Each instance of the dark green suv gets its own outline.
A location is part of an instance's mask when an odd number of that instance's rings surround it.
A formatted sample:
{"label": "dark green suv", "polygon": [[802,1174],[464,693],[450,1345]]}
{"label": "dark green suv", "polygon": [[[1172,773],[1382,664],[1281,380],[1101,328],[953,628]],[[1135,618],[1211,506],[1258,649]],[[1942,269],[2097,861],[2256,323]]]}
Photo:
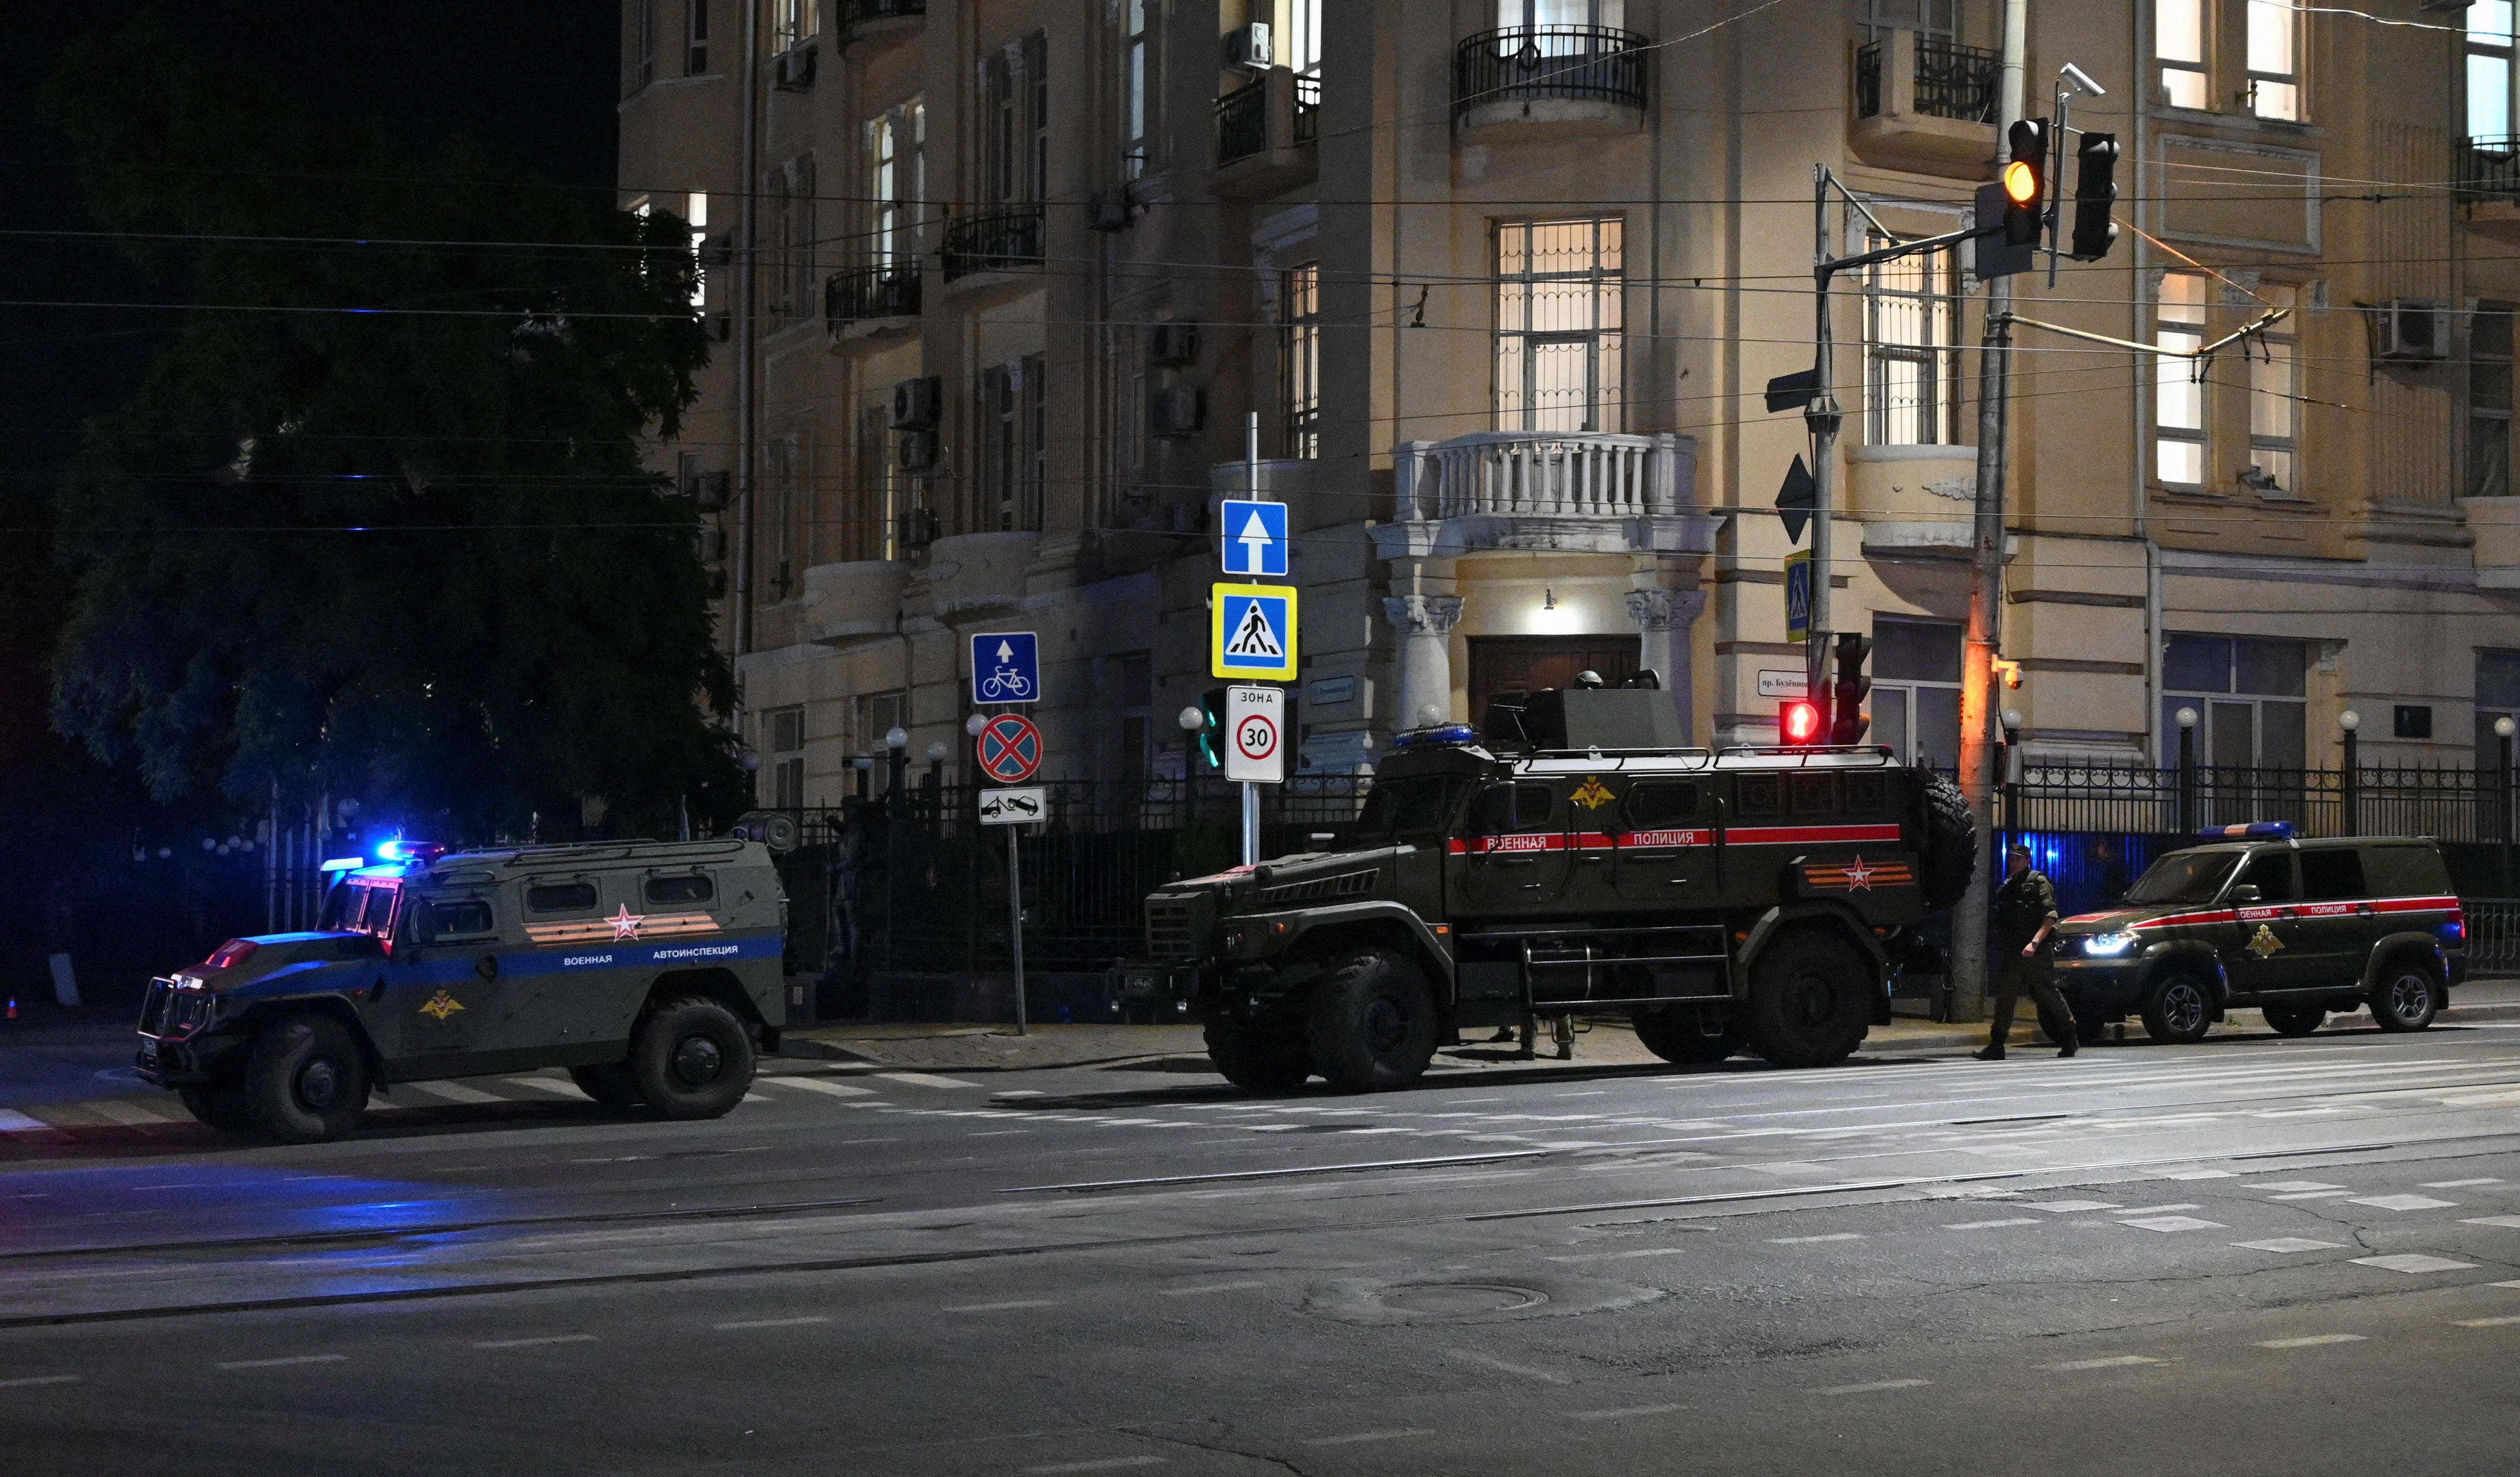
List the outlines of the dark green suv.
{"label": "dark green suv", "polygon": [[2192,1043],[2233,1007],[2258,1007],[2274,1030],[2293,1037],[2316,1031],[2327,1016],[2366,1007],[2383,1030],[2411,1032],[2429,1025],[2465,970],[2465,918],[2438,845],[2428,838],[2296,839],[2282,822],[2209,830],[2216,843],[2173,852],[2154,863],[2112,910],[2068,918],[2055,930],[2055,973],[2086,1036],[2136,1013],[2156,1042]]}

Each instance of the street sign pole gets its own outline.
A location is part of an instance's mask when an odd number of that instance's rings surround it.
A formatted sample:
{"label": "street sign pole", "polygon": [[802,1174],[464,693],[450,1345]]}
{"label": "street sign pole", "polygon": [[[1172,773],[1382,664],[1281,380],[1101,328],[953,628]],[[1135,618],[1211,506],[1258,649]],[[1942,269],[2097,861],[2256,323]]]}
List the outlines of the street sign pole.
{"label": "street sign pole", "polygon": [[[1259,792],[1255,783],[1246,779],[1241,783],[1240,811],[1241,830],[1240,864],[1245,867],[1256,867],[1259,860]],[[1245,496],[1255,503],[1260,499],[1258,463],[1259,420],[1256,411],[1246,413],[1245,458]],[[1232,538],[1234,530],[1228,529],[1228,536]],[[1228,735],[1229,745],[1234,738]]]}
{"label": "street sign pole", "polygon": [[1007,828],[1008,838],[1012,957],[1015,1028],[1017,1036],[1028,1035],[1022,928],[1023,915],[1020,879],[1019,839],[1022,828],[1017,825]]}

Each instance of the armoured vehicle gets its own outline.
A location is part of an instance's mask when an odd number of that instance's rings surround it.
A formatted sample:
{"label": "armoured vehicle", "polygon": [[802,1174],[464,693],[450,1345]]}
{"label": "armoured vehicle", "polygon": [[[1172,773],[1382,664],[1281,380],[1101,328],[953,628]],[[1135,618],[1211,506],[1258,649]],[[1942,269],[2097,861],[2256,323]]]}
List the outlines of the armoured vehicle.
{"label": "armoured vehicle", "polygon": [[1285,857],[1162,887],[1146,900],[1148,961],[1123,965],[1123,988],[1161,978],[1198,1009],[1216,1068],[1247,1091],[1286,1091],[1316,1073],[1346,1092],[1404,1086],[1422,1074],[1437,1048],[1478,1028],[1515,1028],[1528,1052],[1543,1021],[1566,1044],[1575,1015],[1625,1011],[1647,1048],[1673,1062],[1718,1061],[1745,1046],[1780,1066],[1817,1066],[1844,1059],[1888,1013],[1891,975],[1921,949],[1918,923],[1958,896],[1975,869],[1975,829],[1955,786],[1873,746],[1703,749],[1679,746],[1669,696],[1654,691],[1575,690],[1535,693],[1521,707],[1491,710],[1485,743],[1465,725],[1401,734],[1341,851]]}
{"label": "armoured vehicle", "polygon": [[2215,843],[2173,852],[2155,861],[2114,909],[2065,919],[2054,933],[2055,973],[2085,1035],[2137,1013],[2153,1041],[2193,1043],[2231,1007],[2257,1007],[2275,1030],[2290,1037],[2314,1033],[2329,1015],[2365,1007],[2385,1031],[2414,1031],[2428,1026],[2465,971],[2465,918],[2437,844],[2426,838],[2296,839],[2283,822],[2209,829]]}
{"label": "armoured vehicle", "polygon": [[458,852],[391,844],[379,864],[344,863],[326,896],[319,929],[230,940],[200,964],[154,981],[141,1017],[137,1070],[177,1093],[193,1115],[212,1127],[312,1142],[347,1134],[375,1090],[400,1083],[560,1066],[596,1101],[688,1120],[722,1115],[744,1096],[759,1052],[778,1047],[786,905],[767,848],[755,841],[726,839],[689,842],[637,841]]}

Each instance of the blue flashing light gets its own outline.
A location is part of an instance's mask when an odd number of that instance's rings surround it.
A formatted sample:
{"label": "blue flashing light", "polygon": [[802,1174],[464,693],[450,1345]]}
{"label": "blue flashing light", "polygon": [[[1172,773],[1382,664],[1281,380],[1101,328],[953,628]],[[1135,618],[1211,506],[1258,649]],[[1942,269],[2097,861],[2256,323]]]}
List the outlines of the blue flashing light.
{"label": "blue flashing light", "polygon": [[2204,828],[2198,833],[2203,839],[2284,839],[2292,837],[2295,829],[2290,823],[2274,821],[2249,823]]}
{"label": "blue flashing light", "polygon": [[401,837],[396,836],[382,843],[377,849],[380,860],[389,862],[407,860],[409,854]]}
{"label": "blue flashing light", "polygon": [[1448,725],[1403,733],[1394,737],[1392,742],[1394,749],[1424,745],[1458,745],[1475,742],[1476,732],[1470,725]]}
{"label": "blue flashing light", "polygon": [[319,873],[329,873],[355,871],[363,868],[367,865],[365,857],[351,857],[326,860],[319,865]]}

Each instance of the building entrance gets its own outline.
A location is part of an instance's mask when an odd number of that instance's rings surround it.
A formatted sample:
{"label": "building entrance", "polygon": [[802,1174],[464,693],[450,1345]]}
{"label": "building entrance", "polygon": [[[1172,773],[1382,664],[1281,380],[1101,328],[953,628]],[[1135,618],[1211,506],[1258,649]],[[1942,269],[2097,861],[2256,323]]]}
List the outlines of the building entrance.
{"label": "building entrance", "polygon": [[1534,637],[1468,637],[1469,682],[1469,721],[1476,725],[1484,720],[1489,702],[1503,694],[1572,687],[1577,673],[1592,669],[1612,687],[1639,669],[1640,646],[1635,634]]}

